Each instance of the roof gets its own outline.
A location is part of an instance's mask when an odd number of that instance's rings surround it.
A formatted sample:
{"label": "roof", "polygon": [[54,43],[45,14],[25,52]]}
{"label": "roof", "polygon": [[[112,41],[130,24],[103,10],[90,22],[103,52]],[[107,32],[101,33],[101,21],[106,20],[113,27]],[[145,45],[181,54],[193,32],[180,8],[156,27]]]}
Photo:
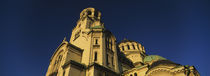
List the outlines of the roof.
{"label": "roof", "polygon": [[54,56],[63,45],[66,45],[71,47],[75,49],[77,49],[77,51],[82,52],[83,52],[83,49],[80,48],[72,44],[67,42],[65,37],[64,40],[62,42],[57,48],[51,57],[50,60],[51,61]]}
{"label": "roof", "polygon": [[[120,43],[126,43],[126,42],[135,42],[135,43],[138,43],[138,42],[134,41],[134,40],[129,40],[125,38],[124,40],[121,41],[118,43],[118,46]],[[140,43],[139,43],[140,44]]]}
{"label": "roof", "polygon": [[[178,67],[182,67],[182,65],[178,64],[168,60],[161,60],[157,61],[151,64],[148,68],[147,72],[145,73],[148,73],[152,71],[155,71],[155,69],[167,69],[171,70],[177,68]],[[170,66],[170,67],[169,68],[169,66]]]}
{"label": "roof", "polygon": [[[151,69],[157,66],[161,65],[168,66],[173,66],[171,65],[175,66],[179,66],[181,65],[168,60],[161,60],[156,62],[155,62],[148,68]],[[165,65],[166,64],[168,65]]]}
{"label": "roof", "polygon": [[148,63],[157,61],[162,60],[167,60],[167,59],[158,55],[148,55],[150,56],[146,56],[143,60],[144,63]]}

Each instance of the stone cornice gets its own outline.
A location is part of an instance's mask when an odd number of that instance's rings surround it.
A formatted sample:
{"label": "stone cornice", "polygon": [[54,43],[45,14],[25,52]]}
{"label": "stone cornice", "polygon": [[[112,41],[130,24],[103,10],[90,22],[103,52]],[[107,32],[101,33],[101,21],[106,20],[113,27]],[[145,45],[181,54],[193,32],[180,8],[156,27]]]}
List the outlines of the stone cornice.
{"label": "stone cornice", "polygon": [[79,51],[79,52],[83,52],[85,50],[83,49],[82,49],[70,43],[68,43],[69,46]]}
{"label": "stone cornice", "polygon": [[102,66],[96,63],[93,63],[89,65],[89,67],[88,65],[86,69],[89,69],[90,67],[94,67],[105,71],[109,73],[115,74],[115,76],[119,76],[121,75],[112,70],[107,68],[107,67]]}
{"label": "stone cornice", "polygon": [[87,67],[85,65],[80,63],[73,60],[71,60],[67,62],[61,67],[64,69],[71,64],[72,65],[74,65],[81,69],[85,69]]}

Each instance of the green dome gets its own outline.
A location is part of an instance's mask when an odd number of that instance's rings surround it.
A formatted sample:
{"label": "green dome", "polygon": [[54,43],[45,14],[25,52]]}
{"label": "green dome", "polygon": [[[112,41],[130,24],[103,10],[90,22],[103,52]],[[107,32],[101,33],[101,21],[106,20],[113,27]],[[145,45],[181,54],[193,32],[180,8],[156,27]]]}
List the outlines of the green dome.
{"label": "green dome", "polygon": [[150,56],[146,56],[143,61],[145,62],[143,63],[148,63],[161,60],[167,60],[167,59],[162,57],[158,55],[148,55]]}

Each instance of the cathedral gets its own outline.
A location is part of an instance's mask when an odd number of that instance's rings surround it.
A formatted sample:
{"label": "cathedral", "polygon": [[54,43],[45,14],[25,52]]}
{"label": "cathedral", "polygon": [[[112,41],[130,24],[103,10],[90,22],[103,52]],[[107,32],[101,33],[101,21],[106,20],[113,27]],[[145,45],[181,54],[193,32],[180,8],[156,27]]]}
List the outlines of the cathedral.
{"label": "cathedral", "polygon": [[198,72],[194,66],[184,65],[178,64],[158,55],[147,55],[144,46],[137,42],[132,40],[125,39],[117,43],[114,35],[108,30],[104,27],[104,23],[101,20],[101,12],[94,8],[89,7],[83,10],[80,14],[80,18],[77,22],[76,26],[72,30],[70,41],[67,41],[65,37],[64,39],[55,51],[51,57],[48,69],[45,76],[200,76]]}

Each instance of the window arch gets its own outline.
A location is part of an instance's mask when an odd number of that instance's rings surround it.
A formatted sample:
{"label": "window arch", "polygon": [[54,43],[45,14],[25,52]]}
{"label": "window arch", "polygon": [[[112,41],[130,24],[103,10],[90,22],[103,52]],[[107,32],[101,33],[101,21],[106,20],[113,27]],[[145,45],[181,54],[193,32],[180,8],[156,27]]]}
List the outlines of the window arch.
{"label": "window arch", "polygon": [[139,47],[138,43],[137,46],[138,50],[140,50]]}
{"label": "window arch", "polygon": [[137,73],[134,73],[134,76],[137,76]]}
{"label": "window arch", "polygon": [[134,50],[135,49],[136,49],[134,44],[132,44]]}
{"label": "window arch", "polygon": [[130,46],[128,44],[127,46],[128,50],[130,50]]}
{"label": "window arch", "polygon": [[122,51],[124,51],[124,46],[122,46]]}

